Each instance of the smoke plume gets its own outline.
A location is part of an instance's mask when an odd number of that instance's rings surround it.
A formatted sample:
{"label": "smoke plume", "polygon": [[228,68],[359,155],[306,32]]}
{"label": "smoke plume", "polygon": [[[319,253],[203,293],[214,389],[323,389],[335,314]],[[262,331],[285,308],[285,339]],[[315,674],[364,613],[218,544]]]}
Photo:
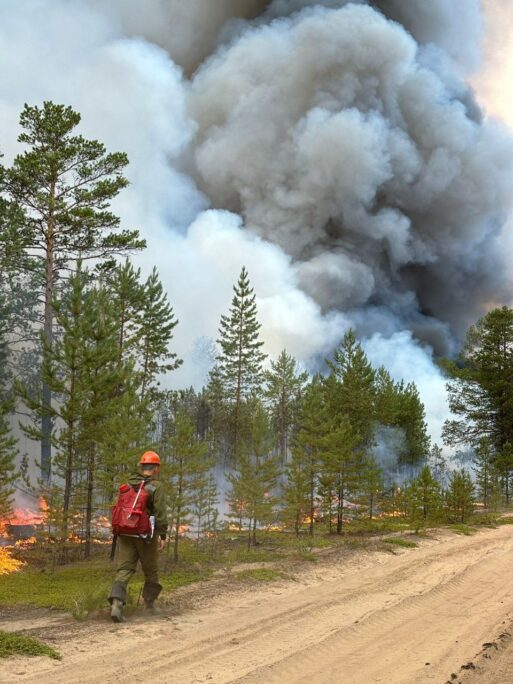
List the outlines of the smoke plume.
{"label": "smoke plume", "polygon": [[0,116],[0,147],[8,162],[16,153],[17,119],[24,102],[41,103],[45,98],[71,105],[83,114],[81,132],[129,155],[131,185],[114,206],[126,226],[139,227],[150,247],[138,260],[146,271],[156,263],[180,322],[174,348],[186,361],[172,376],[173,385],[201,384],[209,367],[198,361],[198,350],[216,337],[219,318],[229,305],[232,286],[244,264],[256,289],[266,351],[275,356],[284,346],[307,367],[316,368],[350,326],[357,330],[373,363],[386,363],[395,377],[416,381],[427,408],[430,429],[436,439],[447,411],[443,381],[431,356],[454,352],[467,326],[493,303],[509,303],[511,283],[506,264],[510,252],[501,230],[510,210],[513,148],[511,134],[483,114],[468,83],[478,67],[483,18],[478,0],[431,1],[261,0],[127,0],[66,2],[62,0],[1,0],[0,11]]}

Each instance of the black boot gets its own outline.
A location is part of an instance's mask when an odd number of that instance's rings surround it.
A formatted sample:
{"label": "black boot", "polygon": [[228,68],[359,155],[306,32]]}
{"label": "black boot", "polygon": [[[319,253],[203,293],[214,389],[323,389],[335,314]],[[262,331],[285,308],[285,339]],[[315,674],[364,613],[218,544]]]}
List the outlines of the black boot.
{"label": "black boot", "polygon": [[142,595],[144,600],[145,607],[147,611],[153,614],[158,614],[159,610],[155,607],[155,601],[158,597],[162,589],[162,585],[156,582],[145,582],[143,589]]}
{"label": "black boot", "polygon": [[126,586],[120,582],[115,582],[112,587],[110,595],[108,599],[111,605],[111,618],[114,623],[119,623],[124,621],[123,610],[126,600]]}

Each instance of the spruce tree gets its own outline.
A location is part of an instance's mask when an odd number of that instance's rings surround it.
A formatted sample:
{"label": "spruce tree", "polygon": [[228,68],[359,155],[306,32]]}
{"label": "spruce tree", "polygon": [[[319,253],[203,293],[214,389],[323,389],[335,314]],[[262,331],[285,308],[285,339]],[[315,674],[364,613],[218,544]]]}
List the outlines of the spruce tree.
{"label": "spruce tree", "polygon": [[295,359],[283,350],[275,363],[271,360],[271,368],[263,374],[266,384],[264,395],[270,410],[273,430],[277,433],[279,454],[282,463],[286,462],[291,432],[293,427],[302,390],[308,379],[308,373],[298,371]]}
{"label": "spruce tree", "polygon": [[250,397],[259,391],[263,378],[262,365],[266,356],[261,350],[263,343],[259,338],[260,324],[257,318],[256,295],[251,287],[247,270],[243,267],[237,283],[233,288],[234,294],[229,314],[221,316],[218,344],[220,345],[220,352],[217,358],[217,362],[225,396],[231,410],[230,452],[238,457],[243,435],[243,404]]}
{"label": "spruce tree", "polygon": [[143,288],[143,299],[139,317],[139,350],[141,373],[141,396],[144,397],[148,391],[155,390],[156,378],[160,373],[172,371],[180,366],[182,362],[168,347],[173,337],[174,328],[178,324],[158,276],[157,271],[154,267]]}
{"label": "spruce tree", "polygon": [[[38,276],[38,291],[43,302],[42,328],[47,345],[52,345],[54,312],[53,304],[61,278],[77,259],[94,259],[101,262],[117,254],[143,248],[145,244],[136,231],[119,230],[120,221],[109,209],[109,203],[128,183],[122,172],[129,161],[124,153],[107,153],[101,142],[85,139],[74,132],[82,117],[69,107],[46,101],[42,108],[25,105],[20,117],[20,124],[23,130],[17,140],[27,147],[24,152],[16,157],[11,168],[2,169],[0,190],[23,211],[23,221],[18,231],[25,258],[19,264]],[[42,418],[41,463],[43,479],[48,480],[50,476],[51,452],[51,388],[43,381],[42,397],[45,408]]]}

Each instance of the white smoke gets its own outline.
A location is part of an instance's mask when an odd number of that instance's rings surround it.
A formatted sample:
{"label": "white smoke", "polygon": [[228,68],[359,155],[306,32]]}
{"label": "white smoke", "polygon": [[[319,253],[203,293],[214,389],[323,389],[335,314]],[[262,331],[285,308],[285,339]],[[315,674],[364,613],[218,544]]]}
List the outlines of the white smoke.
{"label": "white smoke", "polygon": [[83,114],[81,132],[129,155],[131,185],[114,205],[126,227],[139,227],[150,248],[137,259],[146,272],[156,263],[180,322],[173,347],[186,362],[171,378],[174,386],[203,383],[207,366],[198,358],[198,350],[217,337],[219,318],[229,307],[232,285],[245,264],[256,292],[267,352],[276,356],[284,346],[307,367],[328,355],[351,324],[358,329],[372,362],[386,365],[395,377],[417,381],[435,440],[446,412],[444,383],[432,360],[432,351],[451,352],[466,326],[492,302],[505,301],[510,283],[499,248],[501,224],[509,209],[513,151],[510,135],[482,117],[463,78],[477,66],[482,20],[477,0],[432,0],[428,9],[422,0],[375,2],[283,0],[147,0],[80,0],[0,0],[0,147],[8,163],[17,152],[17,120],[24,103],[40,104],[45,98],[71,105]]}

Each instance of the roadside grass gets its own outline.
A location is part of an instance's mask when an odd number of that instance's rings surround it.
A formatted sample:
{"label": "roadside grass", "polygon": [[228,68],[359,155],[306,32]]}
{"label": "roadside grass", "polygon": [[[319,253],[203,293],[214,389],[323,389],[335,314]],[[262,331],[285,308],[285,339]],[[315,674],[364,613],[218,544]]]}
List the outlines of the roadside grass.
{"label": "roadside grass", "polygon": [[15,655],[30,656],[47,656],[53,659],[61,660],[62,656],[58,652],[51,647],[33,638],[0,630],[0,658],[4,658]]}
{"label": "roadside grass", "polygon": [[416,542],[398,537],[391,537],[389,538],[385,538],[381,540],[383,543],[408,548],[416,548],[419,546]]}
{"label": "roadside grass", "polygon": [[[56,568],[54,572],[37,571],[29,569],[2,576],[0,584],[0,605],[6,606],[23,605],[30,605],[43,608],[60,609],[70,612],[80,620],[104,605],[114,577],[115,564],[106,561],[92,560]],[[200,572],[196,569],[177,567],[171,572],[161,574],[160,580],[165,590],[172,590],[207,577],[210,571],[204,567]],[[129,586],[129,603],[138,596],[144,580],[138,573]]]}
{"label": "roadside grass", "polygon": [[[290,528],[257,530],[257,544],[248,548],[248,530],[221,529],[214,537],[207,539],[181,539],[179,548],[180,560],[176,564],[172,558],[172,546],[168,546],[161,555],[161,582],[166,592],[172,592],[180,587],[209,578],[215,571],[249,563],[318,562],[324,551],[343,549],[349,552],[369,548],[376,548],[376,542],[410,548],[418,546],[415,541],[403,538],[404,534],[416,530],[403,516],[390,516],[376,519],[361,518],[345,521],[340,535],[329,529],[329,525],[320,521],[315,522],[315,535],[310,537],[307,523],[303,525],[298,536]],[[7,606],[24,605],[68,611],[78,619],[84,619],[107,606],[106,599],[113,580],[116,564],[108,562],[104,545],[95,550],[97,555],[88,561],[78,561],[63,566],[49,567],[43,557],[45,550],[39,547],[17,551],[16,556],[26,564],[17,571],[2,575],[0,583],[0,605]],[[441,525],[459,534],[472,535],[483,525],[492,526],[513,523],[513,517],[501,517],[500,513],[477,513],[465,524]],[[138,572],[130,583],[127,602],[129,610],[135,608],[143,583],[142,573]],[[248,570],[254,580],[259,574],[271,581],[279,571],[267,569]]]}
{"label": "roadside grass", "polygon": [[474,527],[461,523],[454,523],[449,525],[449,529],[455,532],[455,533],[467,536],[471,536],[477,533],[478,530]]}
{"label": "roadside grass", "polygon": [[496,522],[498,526],[499,525],[513,525],[513,515],[511,516],[506,516],[498,518]]}
{"label": "roadside grass", "polygon": [[248,569],[234,573],[235,579],[243,581],[251,581],[270,582],[282,579],[291,579],[292,576],[284,572],[268,568],[260,568],[256,569]]}

